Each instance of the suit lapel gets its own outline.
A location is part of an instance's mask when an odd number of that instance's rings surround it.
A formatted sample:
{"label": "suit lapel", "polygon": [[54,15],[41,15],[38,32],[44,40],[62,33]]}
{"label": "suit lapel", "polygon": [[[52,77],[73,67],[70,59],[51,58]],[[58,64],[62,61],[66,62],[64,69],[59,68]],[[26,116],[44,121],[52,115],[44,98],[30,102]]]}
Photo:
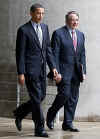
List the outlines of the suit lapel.
{"label": "suit lapel", "polygon": [[76,53],[77,53],[80,47],[80,42],[81,42],[80,38],[80,34],[78,30],[76,30],[77,39],[77,43],[76,52],[74,48],[72,39],[67,27],[68,26],[65,26],[67,38],[69,42],[69,46],[73,48],[71,49]]}
{"label": "suit lapel", "polygon": [[42,33],[42,48],[44,45],[43,46],[44,41],[44,36],[45,32],[43,24],[39,24],[41,25]]}
{"label": "suit lapel", "polygon": [[78,30],[76,30],[77,40],[77,46],[76,51],[77,53],[80,47],[80,43],[81,39],[80,41],[80,35]]}
{"label": "suit lapel", "polygon": [[75,49],[74,48],[72,39],[68,29],[66,25],[64,28],[65,28],[65,31],[67,39],[69,46],[69,48],[70,46],[75,53]]}
{"label": "suit lapel", "polygon": [[34,28],[31,23],[31,20],[29,23],[30,28],[30,32],[32,36],[36,42],[38,47],[41,48],[39,40]]}

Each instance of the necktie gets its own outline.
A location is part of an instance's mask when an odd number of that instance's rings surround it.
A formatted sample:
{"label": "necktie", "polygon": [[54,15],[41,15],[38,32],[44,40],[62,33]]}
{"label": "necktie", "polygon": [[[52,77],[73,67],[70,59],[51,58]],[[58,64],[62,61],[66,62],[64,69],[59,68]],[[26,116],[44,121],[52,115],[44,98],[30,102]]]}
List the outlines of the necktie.
{"label": "necktie", "polygon": [[76,31],[72,31],[72,35],[73,45],[76,52],[77,42],[77,38],[75,32]]}
{"label": "necktie", "polygon": [[36,33],[38,37],[41,47],[42,47],[42,30],[40,25],[38,23],[36,26]]}

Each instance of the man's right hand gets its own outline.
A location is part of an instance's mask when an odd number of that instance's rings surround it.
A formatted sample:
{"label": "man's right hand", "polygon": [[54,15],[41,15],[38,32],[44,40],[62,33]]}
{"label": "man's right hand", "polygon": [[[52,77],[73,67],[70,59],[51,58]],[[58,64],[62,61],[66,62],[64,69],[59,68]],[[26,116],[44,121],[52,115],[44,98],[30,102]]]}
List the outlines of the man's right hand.
{"label": "man's right hand", "polygon": [[54,81],[55,79],[57,85],[58,84],[61,82],[62,78],[61,74],[58,74],[55,78],[54,76]]}
{"label": "man's right hand", "polygon": [[62,78],[61,74],[59,74],[55,68],[53,69],[54,77],[53,79],[56,81],[57,84],[61,82]]}
{"label": "man's right hand", "polygon": [[24,74],[20,74],[22,75],[18,75],[18,81],[20,85],[24,85],[25,79]]}
{"label": "man's right hand", "polygon": [[58,74],[57,70],[56,69],[55,67],[53,70],[53,73],[55,78]]}

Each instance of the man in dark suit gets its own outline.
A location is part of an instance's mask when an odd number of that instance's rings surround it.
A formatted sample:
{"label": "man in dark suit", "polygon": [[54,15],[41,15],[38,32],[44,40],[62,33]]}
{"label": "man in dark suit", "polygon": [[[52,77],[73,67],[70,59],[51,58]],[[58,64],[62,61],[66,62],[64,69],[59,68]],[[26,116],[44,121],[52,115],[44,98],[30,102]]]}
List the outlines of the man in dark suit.
{"label": "man in dark suit", "polygon": [[54,101],[52,105],[49,109],[47,113],[47,126],[51,129],[55,128],[54,127],[54,120],[57,113],[62,106],[64,106],[64,118],[62,126],[62,129],[66,131],[71,131],[76,132],[80,131],[77,128],[73,127],[74,114],[75,114],[76,107],[78,100],[79,94],[79,90],[80,82],[81,82],[85,79],[86,71],[86,64],[85,47],[84,45],[85,41],[84,34],[77,29],[77,28],[79,21],[79,14],[74,11],[70,11],[66,16],[66,25],[55,31],[54,32],[52,36],[51,44],[56,64],[57,72],[58,70],[59,75],[54,78],[56,81],[58,92]]}
{"label": "man in dark suit", "polygon": [[22,120],[25,116],[31,112],[32,112],[32,119],[35,125],[35,136],[46,137],[48,137],[48,135],[45,130],[44,127],[44,119],[43,112],[41,107],[41,103],[43,99],[44,100],[46,93],[46,60],[51,70],[53,71],[54,75],[57,73],[53,59],[52,54],[52,52],[50,48],[50,40],[49,36],[48,27],[46,24],[41,23],[44,13],[44,8],[42,5],[38,4],[35,4],[31,6],[30,10],[31,20],[27,23],[23,25],[19,28],[17,33],[16,48],[16,59],[18,76],[18,80],[21,85],[23,85],[25,80],[27,89],[29,94],[30,100],[27,102],[19,106],[14,112],[14,114],[16,118],[15,123],[18,130],[21,131],[22,127]]}

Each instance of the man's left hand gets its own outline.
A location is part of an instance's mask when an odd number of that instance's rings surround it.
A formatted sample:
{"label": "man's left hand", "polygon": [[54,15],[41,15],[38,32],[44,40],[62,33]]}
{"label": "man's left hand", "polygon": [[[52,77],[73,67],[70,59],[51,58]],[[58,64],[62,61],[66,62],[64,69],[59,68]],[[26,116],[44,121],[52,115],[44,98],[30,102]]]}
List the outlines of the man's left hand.
{"label": "man's left hand", "polygon": [[83,80],[87,79],[86,78],[86,74],[83,74]]}

